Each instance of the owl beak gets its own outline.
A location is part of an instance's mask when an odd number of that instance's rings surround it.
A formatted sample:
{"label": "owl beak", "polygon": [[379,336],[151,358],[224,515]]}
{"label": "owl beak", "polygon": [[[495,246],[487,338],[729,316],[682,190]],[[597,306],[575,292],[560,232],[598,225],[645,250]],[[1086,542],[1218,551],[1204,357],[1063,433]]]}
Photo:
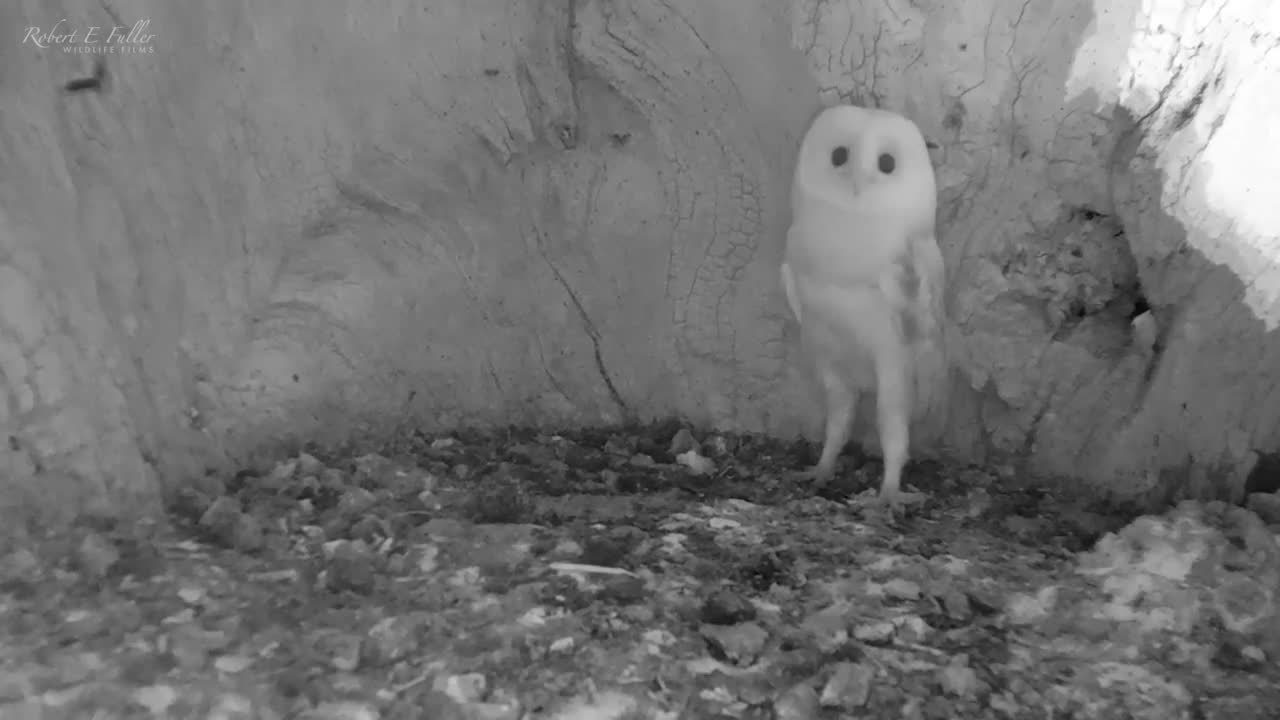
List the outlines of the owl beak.
{"label": "owl beak", "polygon": [[849,180],[854,192],[854,196],[860,196],[867,187],[869,183],[868,180],[864,174],[855,171],[850,173]]}

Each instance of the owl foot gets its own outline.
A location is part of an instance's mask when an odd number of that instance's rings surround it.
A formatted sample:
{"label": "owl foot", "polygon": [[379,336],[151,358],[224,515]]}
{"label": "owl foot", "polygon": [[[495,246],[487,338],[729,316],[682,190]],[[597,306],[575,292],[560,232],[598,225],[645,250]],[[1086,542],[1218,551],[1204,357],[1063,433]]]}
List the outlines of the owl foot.
{"label": "owl foot", "polygon": [[806,481],[821,484],[825,484],[834,478],[835,474],[834,468],[825,468],[818,465],[803,470],[793,471],[793,478],[799,481]]}
{"label": "owl foot", "polygon": [[872,505],[896,518],[904,516],[908,506],[923,504],[929,497],[927,493],[917,492],[909,492],[898,489],[896,490],[882,490],[878,496],[871,501]]}
{"label": "owl foot", "polygon": [[802,492],[819,492],[828,485],[835,477],[835,470],[825,470],[817,466],[804,469],[788,471],[786,477],[803,488]]}

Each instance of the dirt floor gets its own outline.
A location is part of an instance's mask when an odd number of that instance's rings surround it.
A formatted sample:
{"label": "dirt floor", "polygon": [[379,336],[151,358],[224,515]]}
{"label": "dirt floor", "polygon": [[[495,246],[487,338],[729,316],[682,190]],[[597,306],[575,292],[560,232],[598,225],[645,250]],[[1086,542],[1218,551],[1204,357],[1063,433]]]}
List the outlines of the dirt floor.
{"label": "dirt floor", "polygon": [[0,719],[94,718],[520,719],[908,718],[1271,719],[1280,717],[1280,528],[1239,507],[1187,502],[1161,515],[1140,516],[1082,500],[1079,489],[1036,489],[973,469],[911,466],[907,482],[931,496],[897,519],[871,504],[880,467],[847,457],[838,482],[820,487],[795,476],[814,459],[811,445],[702,434],[668,423],[643,429],[553,435],[514,431],[411,437],[382,450],[308,453],[231,478],[210,476],[175,497],[169,523],[125,527],[90,520],[53,538],[32,534],[6,549],[0,559]]}

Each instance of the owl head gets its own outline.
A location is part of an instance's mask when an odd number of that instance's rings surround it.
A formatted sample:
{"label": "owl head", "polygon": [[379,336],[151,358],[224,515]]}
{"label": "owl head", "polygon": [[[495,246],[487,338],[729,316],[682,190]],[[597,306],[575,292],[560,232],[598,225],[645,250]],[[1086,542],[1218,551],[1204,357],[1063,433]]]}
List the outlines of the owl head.
{"label": "owl head", "polygon": [[855,212],[912,217],[932,224],[936,210],[936,189],[934,173],[925,140],[915,123],[903,116],[889,111],[848,105],[838,105],[823,110],[817,115],[803,139],[797,162],[793,187],[793,207],[798,210],[812,201]]}

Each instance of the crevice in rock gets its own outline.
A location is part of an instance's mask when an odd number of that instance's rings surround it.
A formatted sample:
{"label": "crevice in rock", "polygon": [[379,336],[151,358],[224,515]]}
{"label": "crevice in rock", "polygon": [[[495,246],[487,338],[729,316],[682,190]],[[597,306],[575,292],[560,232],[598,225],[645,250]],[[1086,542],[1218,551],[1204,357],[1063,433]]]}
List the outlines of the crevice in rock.
{"label": "crevice in rock", "polygon": [[[540,247],[539,254],[571,301],[582,321],[584,329],[593,346],[594,358],[597,370],[610,396],[625,420],[629,422],[633,419],[633,414],[629,406],[622,397],[611,377],[603,357],[600,334],[595,324],[586,310],[579,297],[567,280],[546,254],[544,249]],[[539,231],[539,241],[543,240]]]}
{"label": "crevice in rock", "polygon": [[572,105],[573,128],[561,128],[562,141],[569,150],[576,146],[582,133],[583,118],[583,102],[580,81],[583,69],[583,62],[576,49],[576,35],[578,27],[577,16],[579,0],[569,0],[566,15],[566,25],[562,43],[562,51],[566,65],[567,78],[570,86],[570,97]]}
{"label": "crevice in rock", "polygon": [[1171,132],[1176,132],[1186,127],[1194,118],[1204,100],[1207,91],[1211,83],[1207,80],[1201,83],[1193,97],[1174,115]]}
{"label": "crevice in rock", "polygon": [[1109,214],[1087,206],[1064,207],[1056,221],[1041,230],[1044,240],[1025,247],[1017,247],[1004,259],[1001,269],[1016,294],[1043,305],[1046,323],[1054,341],[1066,341],[1090,318],[1115,326],[1115,336],[1128,332],[1119,328],[1128,323],[1142,294],[1135,260],[1120,223]]}

